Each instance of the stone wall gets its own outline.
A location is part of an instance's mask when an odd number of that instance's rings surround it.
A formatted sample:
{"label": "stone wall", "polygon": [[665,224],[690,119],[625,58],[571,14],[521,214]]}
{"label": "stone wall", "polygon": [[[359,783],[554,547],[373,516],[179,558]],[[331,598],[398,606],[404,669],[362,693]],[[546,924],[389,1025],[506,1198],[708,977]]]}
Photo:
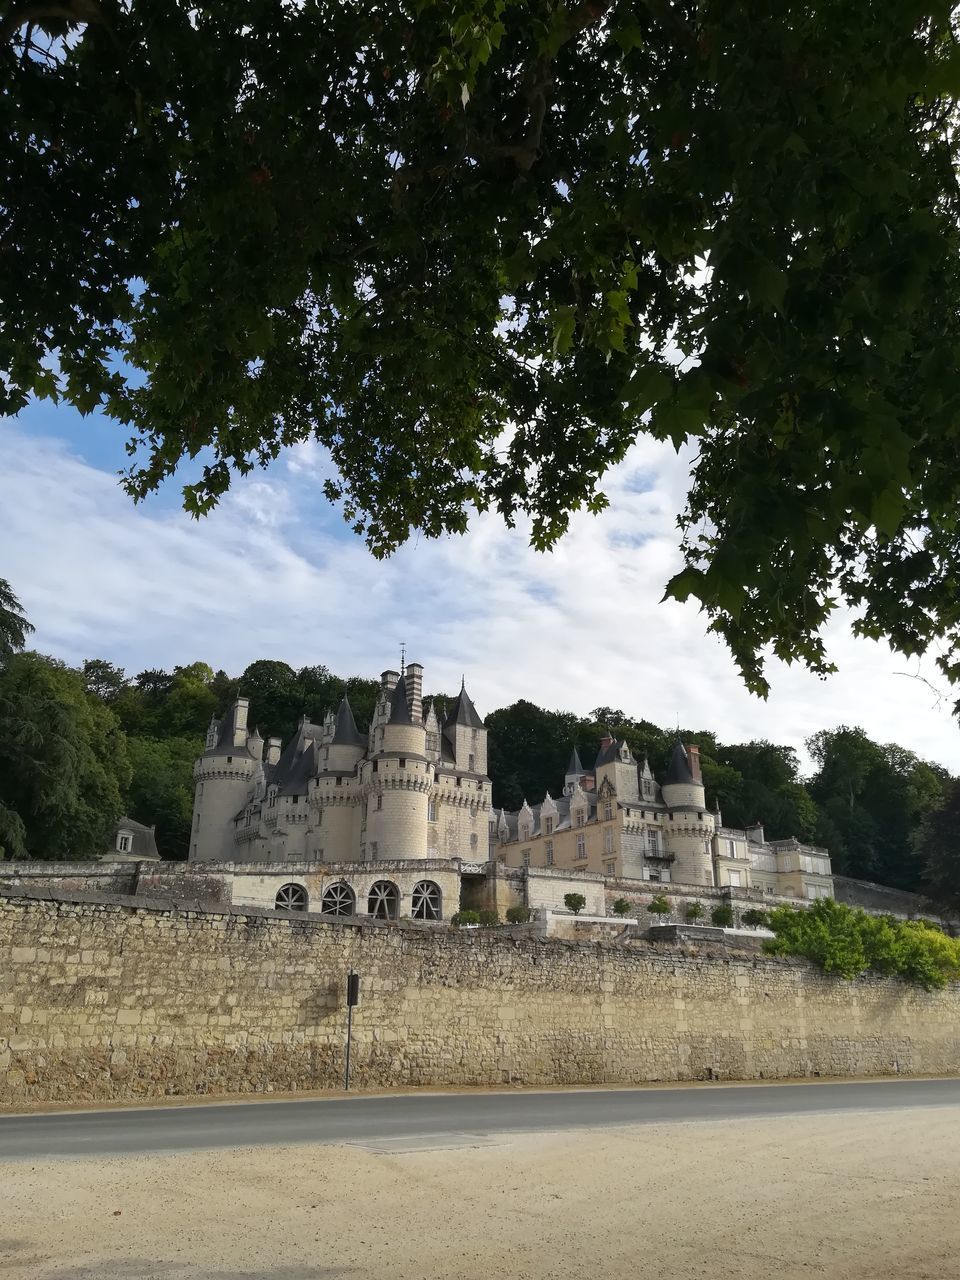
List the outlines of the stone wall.
{"label": "stone wall", "polygon": [[894,981],[868,978],[849,984],[799,963],[763,956],[735,956],[645,945],[599,945],[537,940],[516,931],[459,931],[427,926],[345,923],[265,912],[204,912],[162,903],[59,901],[0,897],[0,1102],[126,1099],[160,1095],[297,1090],[339,1086],[343,1062],[345,976],[352,965],[361,975],[361,1004],[356,1012],[353,1062],[357,1086],[589,1083],[960,1071],[960,990],[930,994]]}

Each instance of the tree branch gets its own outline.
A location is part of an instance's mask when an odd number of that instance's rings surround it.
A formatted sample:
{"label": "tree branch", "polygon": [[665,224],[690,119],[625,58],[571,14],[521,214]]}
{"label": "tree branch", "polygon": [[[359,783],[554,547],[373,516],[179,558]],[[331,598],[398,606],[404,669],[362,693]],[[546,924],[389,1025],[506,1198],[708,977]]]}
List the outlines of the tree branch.
{"label": "tree branch", "polygon": [[7,43],[26,23],[43,26],[45,20],[55,19],[74,24],[100,23],[104,21],[98,0],[28,0],[15,6],[0,22],[0,43]]}

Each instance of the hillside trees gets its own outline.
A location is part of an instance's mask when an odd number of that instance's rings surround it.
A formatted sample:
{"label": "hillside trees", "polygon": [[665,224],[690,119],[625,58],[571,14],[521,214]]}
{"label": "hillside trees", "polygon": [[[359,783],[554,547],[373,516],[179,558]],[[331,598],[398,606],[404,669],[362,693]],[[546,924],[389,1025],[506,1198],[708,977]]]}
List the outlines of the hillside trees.
{"label": "hillside trees", "polygon": [[651,3],[647,0],[330,0],[284,5],[274,1],[12,0],[0,25],[5,121],[1,144],[5,251],[0,262],[0,412],[15,413],[34,395],[61,397],[85,413],[101,404],[133,437],[126,489],[138,499],[172,476],[183,458],[203,459],[201,477],[184,488],[185,507],[198,515],[216,503],[232,480],[299,440],[319,440],[337,469],[324,491],[380,555],[420,530],[430,536],[463,529],[476,509],[528,524],[535,546],[553,546],[577,509],[603,509],[602,480],[641,432],[697,452],[683,525],[684,568],[667,591],[700,602],[754,690],[766,689],[763,652],[829,670],[820,628],[840,600],[856,609],[859,629],[913,655],[942,637],[942,669],[960,676],[957,554],[960,262],[953,106],[960,76],[950,3]]}
{"label": "hillside trees", "polygon": [[85,690],[82,676],[54,660],[32,652],[10,656],[0,668],[0,847],[4,856],[61,859],[88,859],[98,856],[109,846],[131,776],[124,735],[114,714]]}
{"label": "hillside trees", "polygon": [[35,630],[25,616],[24,611],[7,580],[0,578],[0,662],[24,648],[27,636]]}

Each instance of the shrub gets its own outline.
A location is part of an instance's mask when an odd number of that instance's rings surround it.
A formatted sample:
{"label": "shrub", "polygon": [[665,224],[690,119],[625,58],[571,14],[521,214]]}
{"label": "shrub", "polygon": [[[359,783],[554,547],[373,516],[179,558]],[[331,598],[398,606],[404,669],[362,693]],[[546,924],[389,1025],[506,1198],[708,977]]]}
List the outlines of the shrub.
{"label": "shrub", "polygon": [[620,917],[628,915],[631,910],[631,903],[627,900],[623,898],[618,898],[612,905],[612,910],[614,914]]}
{"label": "shrub", "polygon": [[480,912],[468,909],[457,912],[451,919],[451,924],[458,927],[470,924],[480,924]]}
{"label": "shrub", "polygon": [[531,912],[530,908],[525,906],[518,905],[507,908],[506,915],[506,920],[512,924],[520,924],[528,922],[530,918]]}
{"label": "shrub", "polygon": [[698,901],[687,905],[684,912],[685,919],[691,922],[695,922],[703,917],[704,911],[702,906]]}
{"label": "shrub", "polygon": [[586,898],[581,893],[569,893],[564,896],[564,903],[568,910],[575,914],[579,914],[586,905]]}
{"label": "shrub", "polygon": [[741,918],[743,924],[750,928],[755,928],[766,927],[768,923],[768,916],[766,912],[760,909],[750,908],[744,912]]}
{"label": "shrub", "polygon": [[647,907],[648,912],[655,914],[659,917],[671,911],[671,905],[667,898],[662,894],[657,894],[651,901]]}
{"label": "shrub", "polygon": [[485,909],[478,912],[478,923],[483,926],[497,926],[501,923],[497,910]]}
{"label": "shrub", "polygon": [[712,924],[719,927],[731,927],[734,922],[734,914],[732,905],[728,903],[720,903],[711,910],[710,917]]}
{"label": "shrub", "polygon": [[874,916],[828,899],[820,899],[805,910],[786,906],[779,907],[770,913],[769,925],[777,936],[764,944],[769,953],[805,956],[827,972],[851,979],[868,970],[887,976],[895,976],[929,989],[944,987],[947,981],[960,980],[960,940],[949,938],[938,929],[920,921],[901,921],[889,916]]}

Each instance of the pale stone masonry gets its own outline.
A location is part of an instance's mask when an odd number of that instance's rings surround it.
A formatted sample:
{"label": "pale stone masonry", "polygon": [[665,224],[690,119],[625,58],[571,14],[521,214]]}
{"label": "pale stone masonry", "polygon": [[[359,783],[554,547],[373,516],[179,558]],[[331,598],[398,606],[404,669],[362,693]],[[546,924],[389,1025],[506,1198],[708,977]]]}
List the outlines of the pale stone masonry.
{"label": "pale stone masonry", "polygon": [[465,932],[248,911],[191,911],[170,904],[39,900],[0,896],[0,1104],[149,1098],[169,1094],[262,1092],[341,1087],[343,1066],[346,974],[353,967],[361,976],[361,998],[353,1020],[353,1072],[357,1086],[628,1083],[640,1081],[908,1074],[955,1074],[960,1068],[960,992],[956,986],[931,994],[896,980],[865,977],[850,984],[799,962],[721,950],[541,941],[510,930]]}

